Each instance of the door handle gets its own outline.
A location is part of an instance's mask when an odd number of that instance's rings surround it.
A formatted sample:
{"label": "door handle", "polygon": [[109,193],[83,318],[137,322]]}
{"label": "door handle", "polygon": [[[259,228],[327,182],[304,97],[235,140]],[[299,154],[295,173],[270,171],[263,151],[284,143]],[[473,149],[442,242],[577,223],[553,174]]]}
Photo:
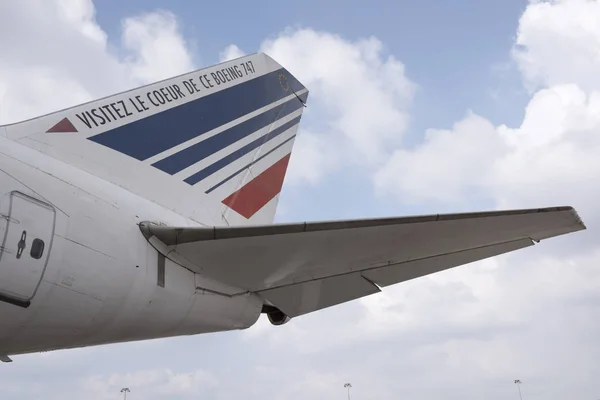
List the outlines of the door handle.
{"label": "door handle", "polygon": [[26,235],[27,235],[26,231],[23,231],[21,235],[21,238],[19,242],[18,243],[18,249],[16,257],[18,259],[20,259],[23,252],[26,247]]}

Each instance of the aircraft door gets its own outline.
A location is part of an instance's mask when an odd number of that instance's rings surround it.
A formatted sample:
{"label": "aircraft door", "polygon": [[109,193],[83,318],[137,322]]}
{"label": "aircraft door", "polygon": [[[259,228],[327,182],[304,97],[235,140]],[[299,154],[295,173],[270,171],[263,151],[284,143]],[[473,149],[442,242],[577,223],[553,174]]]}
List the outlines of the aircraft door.
{"label": "aircraft door", "polygon": [[54,232],[55,218],[55,210],[52,206],[17,191],[13,191],[9,195],[8,214],[3,213],[2,217],[5,221],[5,229],[2,244],[0,248],[0,300],[24,307],[28,307],[37,290],[45,271]]}

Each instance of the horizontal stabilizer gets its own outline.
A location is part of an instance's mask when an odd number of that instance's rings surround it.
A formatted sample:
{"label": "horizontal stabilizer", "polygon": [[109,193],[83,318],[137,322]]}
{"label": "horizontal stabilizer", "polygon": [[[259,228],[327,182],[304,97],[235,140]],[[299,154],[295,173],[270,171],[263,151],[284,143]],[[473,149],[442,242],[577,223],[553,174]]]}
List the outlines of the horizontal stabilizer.
{"label": "horizontal stabilizer", "polygon": [[195,228],[177,228],[145,223],[141,224],[142,233],[164,255],[206,277],[234,288],[227,295],[234,295],[249,292],[258,293],[290,317],[294,317],[378,292],[383,287],[530,246],[537,241],[581,230],[586,229],[573,207],[550,208],[377,219],[235,227]]}

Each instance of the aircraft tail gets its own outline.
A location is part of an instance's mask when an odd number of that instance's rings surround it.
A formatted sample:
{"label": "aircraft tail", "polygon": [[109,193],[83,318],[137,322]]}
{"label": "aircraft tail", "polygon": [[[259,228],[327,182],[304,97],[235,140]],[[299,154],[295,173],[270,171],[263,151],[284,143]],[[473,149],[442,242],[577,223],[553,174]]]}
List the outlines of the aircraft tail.
{"label": "aircraft tail", "polygon": [[2,127],[8,137],[112,182],[128,190],[205,224],[225,225],[267,224],[273,221],[297,130],[309,91],[285,69],[267,55],[257,53],[30,120]]}

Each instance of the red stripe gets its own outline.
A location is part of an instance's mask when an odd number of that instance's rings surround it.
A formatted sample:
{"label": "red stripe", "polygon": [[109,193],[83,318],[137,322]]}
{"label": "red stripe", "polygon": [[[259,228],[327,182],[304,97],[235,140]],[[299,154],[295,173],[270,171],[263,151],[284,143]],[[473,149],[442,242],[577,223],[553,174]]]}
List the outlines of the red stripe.
{"label": "red stripe", "polygon": [[226,205],[247,219],[251,218],[254,214],[262,208],[280,192],[282,187],[290,157],[290,154],[288,154],[266,170],[221,202]]}
{"label": "red stripe", "polygon": [[46,133],[63,133],[78,132],[74,125],[71,122],[68,118],[64,118],[56,124],[47,131]]}

